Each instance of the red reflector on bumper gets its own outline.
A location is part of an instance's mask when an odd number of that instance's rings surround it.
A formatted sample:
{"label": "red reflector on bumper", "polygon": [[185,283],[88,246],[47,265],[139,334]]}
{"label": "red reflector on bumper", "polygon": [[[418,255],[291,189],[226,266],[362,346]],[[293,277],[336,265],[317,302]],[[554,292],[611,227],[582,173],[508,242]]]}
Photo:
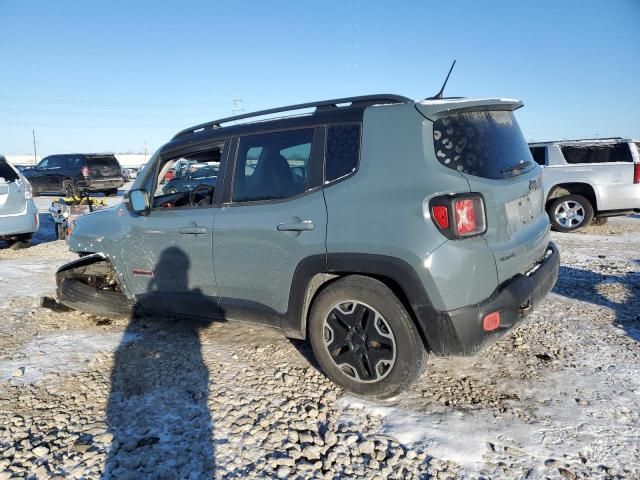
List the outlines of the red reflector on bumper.
{"label": "red reflector on bumper", "polygon": [[497,329],[500,325],[500,311],[495,311],[497,312],[492,312],[484,316],[483,321],[483,329],[486,331],[491,331]]}

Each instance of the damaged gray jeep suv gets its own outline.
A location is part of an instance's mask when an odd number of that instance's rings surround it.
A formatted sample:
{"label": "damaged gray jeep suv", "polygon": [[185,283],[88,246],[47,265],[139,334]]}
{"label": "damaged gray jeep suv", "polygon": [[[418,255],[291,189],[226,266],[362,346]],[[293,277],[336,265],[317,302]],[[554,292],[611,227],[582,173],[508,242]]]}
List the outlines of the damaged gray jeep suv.
{"label": "damaged gray jeep suv", "polygon": [[[545,297],[558,279],[559,253],[549,239],[549,221],[544,209],[541,169],[534,161],[512,112],[523,104],[510,99],[442,99],[415,101],[397,95],[373,95],[302,104],[225,118],[181,131],[154,154],[121,205],[81,217],[67,243],[81,258],[60,268],[57,275],[59,299],[68,306],[99,315],[128,315],[135,307],[147,312],[265,324],[281,330],[288,337],[309,340],[318,362],[329,378],[356,395],[383,399],[397,394],[418,378],[425,366],[427,352],[437,355],[470,355],[512,327]],[[217,166],[217,179],[169,194],[163,188],[167,172],[178,162],[202,169],[204,164]],[[274,118],[273,114],[303,110],[300,115]],[[242,122],[262,116],[262,121]]]}

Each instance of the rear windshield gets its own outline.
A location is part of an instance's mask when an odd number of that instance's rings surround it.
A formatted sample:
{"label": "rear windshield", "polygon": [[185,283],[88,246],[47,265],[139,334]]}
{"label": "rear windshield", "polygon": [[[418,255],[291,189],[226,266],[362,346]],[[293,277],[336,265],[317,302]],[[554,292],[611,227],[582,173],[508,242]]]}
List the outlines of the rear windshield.
{"label": "rear windshield", "polygon": [[111,155],[107,155],[105,156],[86,156],[85,158],[88,164],[92,165],[103,166],[120,166],[115,156]]}
{"label": "rear windshield", "polygon": [[627,143],[612,144],[561,146],[561,149],[567,163],[573,164],[584,163],[599,163],[622,162],[632,162],[633,160],[629,146]]}
{"label": "rear windshield", "polygon": [[3,178],[5,182],[13,182],[19,178],[15,171],[9,166],[5,159],[0,158],[0,178]]}
{"label": "rear windshield", "polygon": [[438,159],[445,166],[466,174],[492,179],[505,179],[524,173],[536,167],[531,154],[513,113],[509,111],[475,111],[446,116],[435,121],[433,134],[435,151]]}

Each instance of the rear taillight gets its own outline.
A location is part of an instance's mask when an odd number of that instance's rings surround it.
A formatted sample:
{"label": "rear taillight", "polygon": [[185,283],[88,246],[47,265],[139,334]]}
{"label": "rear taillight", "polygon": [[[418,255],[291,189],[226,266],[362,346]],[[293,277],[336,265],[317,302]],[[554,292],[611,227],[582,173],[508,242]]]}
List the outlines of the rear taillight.
{"label": "rear taillight", "polygon": [[89,177],[90,173],[89,171],[89,167],[85,165],[85,166],[82,167],[81,172],[84,177]]}
{"label": "rear taillight", "polygon": [[640,184],[640,163],[635,163],[634,166],[634,179],[633,183],[636,184]]}
{"label": "rear taillight", "polygon": [[482,195],[473,193],[471,194],[449,195],[434,198],[429,202],[430,208],[430,215],[432,220],[441,233],[450,239],[455,239],[464,238],[481,234],[485,232],[486,228],[484,204]]}
{"label": "rear taillight", "polygon": [[22,180],[24,184],[25,188],[25,199],[29,199],[33,198],[33,189],[30,183],[26,178],[22,177]]}
{"label": "rear taillight", "polygon": [[465,198],[458,198],[453,200],[454,226],[455,233],[459,236],[464,237],[479,234],[485,232],[485,221],[483,199],[479,196]]}
{"label": "rear taillight", "polygon": [[437,226],[442,229],[448,229],[450,224],[449,223],[449,214],[447,206],[440,205],[436,205],[432,207],[432,217]]}

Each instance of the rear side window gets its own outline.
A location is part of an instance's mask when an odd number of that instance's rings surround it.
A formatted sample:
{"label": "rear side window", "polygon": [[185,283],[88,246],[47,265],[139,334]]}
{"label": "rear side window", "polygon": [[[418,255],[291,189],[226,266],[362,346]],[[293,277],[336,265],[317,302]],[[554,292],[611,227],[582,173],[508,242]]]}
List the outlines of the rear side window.
{"label": "rear side window", "polygon": [[330,126],[327,130],[325,182],[330,182],[353,172],[357,168],[360,154],[360,125],[356,124],[344,125]]}
{"label": "rear side window", "polygon": [[9,166],[5,159],[0,158],[0,178],[3,178],[7,183],[15,181],[19,178],[15,171]]}
{"label": "rear side window", "polygon": [[434,122],[433,132],[434,146],[437,158],[442,165],[466,174],[492,179],[500,179],[509,178],[530,171],[535,165],[528,147],[513,113],[508,111],[479,111],[450,115],[439,119]]}
{"label": "rear side window", "polygon": [[536,163],[543,166],[545,165],[546,155],[546,147],[531,147],[530,150],[533,158]]}
{"label": "rear side window", "polygon": [[580,146],[582,145],[561,146],[561,150],[567,163],[571,164],[590,163],[633,162],[630,149],[628,143],[618,143],[616,144],[590,145]]}
{"label": "rear side window", "polygon": [[304,129],[245,136],[241,138],[234,170],[232,201],[237,202],[260,201],[288,198],[303,193],[310,187],[309,180],[309,168],[315,129]]}

